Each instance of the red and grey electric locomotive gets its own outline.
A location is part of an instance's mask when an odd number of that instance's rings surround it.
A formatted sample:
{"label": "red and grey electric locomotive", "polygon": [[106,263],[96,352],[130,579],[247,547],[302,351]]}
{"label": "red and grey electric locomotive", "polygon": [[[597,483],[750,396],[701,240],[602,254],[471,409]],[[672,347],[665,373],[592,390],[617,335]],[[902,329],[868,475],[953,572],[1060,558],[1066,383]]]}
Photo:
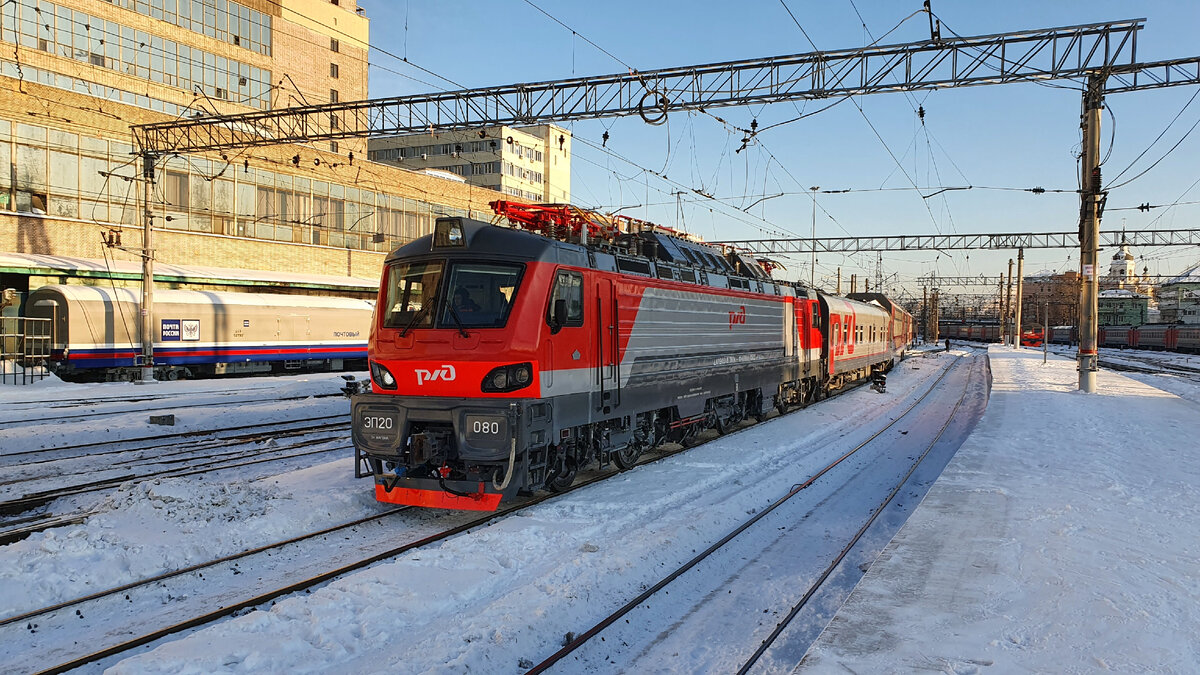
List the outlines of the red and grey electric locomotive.
{"label": "red and grey electric locomotive", "polygon": [[810,402],[850,382],[889,369],[911,343],[912,316],[880,294],[840,298],[770,278],[768,264],[635,219],[607,217],[566,206],[496,202],[492,206],[515,226],[503,227],[463,218],[438,218],[434,232],[388,255],[368,344],[372,392],[353,398],[353,434],[359,474],[374,476],[376,498],[383,502],[458,509],[494,510],[502,499],[521,491],[567,489],[580,469],[594,463],[630,468],[644,451],[666,442],[685,442],[706,428],[725,430],[745,418]]}

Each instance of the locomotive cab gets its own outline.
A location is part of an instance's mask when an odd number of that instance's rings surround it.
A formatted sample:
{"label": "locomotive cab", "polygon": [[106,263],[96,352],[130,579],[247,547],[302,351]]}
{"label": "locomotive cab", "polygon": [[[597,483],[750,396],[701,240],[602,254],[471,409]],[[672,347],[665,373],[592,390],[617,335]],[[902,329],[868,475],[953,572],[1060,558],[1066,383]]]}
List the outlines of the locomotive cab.
{"label": "locomotive cab", "polygon": [[539,344],[554,322],[556,304],[564,318],[571,311],[569,305],[549,299],[549,272],[536,263],[546,252],[545,240],[526,233],[459,218],[438,219],[434,233],[396,250],[387,260],[370,337],[371,394],[355,396],[353,404],[355,450],[375,479],[377,499],[387,502],[475,510],[494,510],[501,497],[522,489],[525,473],[516,463],[529,461],[524,447],[543,438],[531,438],[522,414],[527,400],[541,397]]}

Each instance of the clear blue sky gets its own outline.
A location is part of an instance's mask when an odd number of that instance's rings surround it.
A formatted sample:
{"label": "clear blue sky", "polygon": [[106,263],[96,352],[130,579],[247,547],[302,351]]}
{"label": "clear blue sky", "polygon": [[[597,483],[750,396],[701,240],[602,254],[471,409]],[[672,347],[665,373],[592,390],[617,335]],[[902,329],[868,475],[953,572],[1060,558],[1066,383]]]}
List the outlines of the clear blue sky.
{"label": "clear blue sky", "polygon": [[[608,129],[611,153],[574,143],[572,201],[584,207],[626,208],[623,213],[686,229],[711,240],[811,234],[813,203],[807,189],[866,189],[964,185],[1075,190],[1077,184],[1080,96],[1077,83],[1061,82],[1073,89],[1017,84],[859,97],[832,109],[760,135],[757,143],[736,154],[742,137],[705,114],[673,113],[665,126],[651,127],[636,117],[569,123],[574,135],[597,144]],[[459,88],[405,63],[400,57],[467,88],[623,72],[622,62],[643,70],[813,51],[780,0],[592,3],[534,0],[536,5],[610,53],[611,57],[522,0],[359,0],[371,22],[371,43],[391,54],[371,51],[370,96],[381,97]],[[945,192],[926,201],[912,189],[818,195],[817,236],[1041,231],[1073,231],[1077,228],[1078,195],[978,189]],[[1147,61],[1200,55],[1200,3],[1189,0],[1170,2],[952,2],[934,0],[933,9],[951,31],[963,36],[1145,17],[1147,26],[1138,36],[1138,58]],[[1196,86],[1108,96],[1103,126],[1106,182],[1126,168],[1171,123],[1169,130],[1123,178],[1130,178],[1162,156],[1200,120],[1200,99],[1187,106]],[[1200,204],[1184,204],[1145,212],[1114,210],[1137,205],[1200,201],[1199,129],[1143,177],[1110,194],[1102,229],[1160,229],[1197,227]],[[786,4],[818,49],[843,49],[866,45],[894,28],[883,44],[927,40],[930,26],[924,13],[900,23],[922,6],[919,1],[788,0]],[[883,254],[884,275],[896,274],[889,287],[921,293],[912,281],[922,274],[998,276],[1006,266],[1009,253],[957,251],[946,254],[912,252]],[[712,110],[738,127],[765,126],[817,109],[820,104],[796,102]],[[1200,261],[1200,250],[1177,247],[1133,252],[1152,274],[1172,274]],[[821,256],[815,275],[831,288],[836,272],[874,275],[875,253]],[[1026,272],[1078,269],[1078,250],[1026,251]],[[678,187],[644,170],[666,174],[673,182],[718,196],[719,204],[687,193],[677,202]],[[784,277],[808,279],[808,255],[788,261]],[[927,111],[923,128],[915,111],[919,104]],[[1112,250],[1100,252],[1106,268]]]}

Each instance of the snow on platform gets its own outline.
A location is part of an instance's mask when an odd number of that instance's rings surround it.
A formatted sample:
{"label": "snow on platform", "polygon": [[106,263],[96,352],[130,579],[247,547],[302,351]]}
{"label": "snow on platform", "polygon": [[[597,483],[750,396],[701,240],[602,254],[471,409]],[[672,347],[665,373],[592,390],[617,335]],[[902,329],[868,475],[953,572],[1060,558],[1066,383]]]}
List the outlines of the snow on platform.
{"label": "snow on platform", "polygon": [[1097,394],[1078,393],[1075,361],[1054,356],[1043,366],[1041,352],[992,347],[990,353],[994,382],[988,411],[968,440],[805,657],[796,672],[1093,672],[1193,672],[1200,659],[1200,556],[1200,405],[1107,370],[1099,373]]}

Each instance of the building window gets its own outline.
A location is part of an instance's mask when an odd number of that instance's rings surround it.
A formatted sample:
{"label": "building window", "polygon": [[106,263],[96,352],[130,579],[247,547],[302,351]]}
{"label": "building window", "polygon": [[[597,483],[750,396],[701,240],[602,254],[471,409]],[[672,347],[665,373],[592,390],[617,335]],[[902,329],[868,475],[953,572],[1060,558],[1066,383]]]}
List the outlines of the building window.
{"label": "building window", "polygon": [[330,63],[330,77],[336,80],[339,76],[339,71],[338,64],[334,63]]}
{"label": "building window", "polygon": [[335,38],[330,38],[330,50],[335,53],[340,52],[340,48],[339,41]]}
{"label": "building window", "polygon": [[331,141],[330,144],[330,151],[334,153],[337,153],[339,149],[338,143],[335,141]]}
{"label": "building window", "polygon": [[164,202],[168,205],[177,207],[181,209],[187,209],[189,201],[188,175],[184,173],[172,171],[164,171],[163,181],[164,191]]}
{"label": "building window", "polygon": [[329,99],[331,103],[339,102],[339,92],[335,89],[330,89],[330,95]]}

